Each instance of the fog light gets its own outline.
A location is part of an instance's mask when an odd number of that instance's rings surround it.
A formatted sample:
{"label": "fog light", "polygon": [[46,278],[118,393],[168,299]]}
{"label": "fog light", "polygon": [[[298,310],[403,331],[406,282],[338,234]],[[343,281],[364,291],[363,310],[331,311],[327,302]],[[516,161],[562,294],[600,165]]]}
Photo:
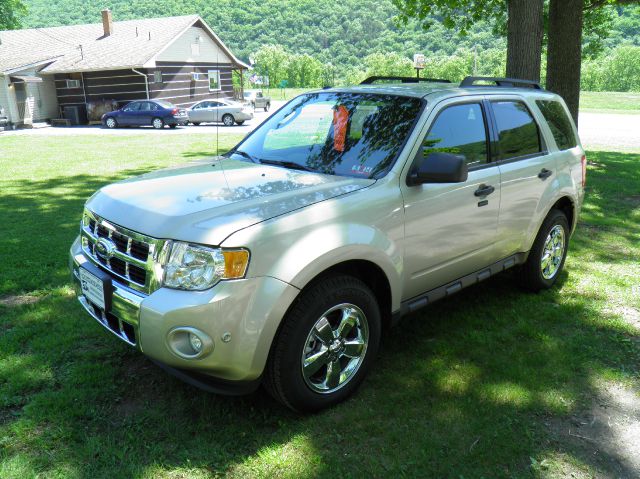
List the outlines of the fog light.
{"label": "fog light", "polygon": [[189,342],[195,353],[197,353],[201,352],[203,344],[202,345],[202,340],[196,335],[192,333],[188,333],[189,335]]}
{"label": "fog light", "polygon": [[171,330],[167,335],[167,345],[171,352],[183,359],[188,359],[190,360],[203,358],[212,352],[214,348],[214,343],[210,336],[198,329],[191,327],[179,327]]}

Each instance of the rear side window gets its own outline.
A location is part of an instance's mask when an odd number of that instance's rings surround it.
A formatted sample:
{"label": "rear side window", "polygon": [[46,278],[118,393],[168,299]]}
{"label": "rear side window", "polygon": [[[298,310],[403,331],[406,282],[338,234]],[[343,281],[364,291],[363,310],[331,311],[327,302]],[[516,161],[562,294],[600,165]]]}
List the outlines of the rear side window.
{"label": "rear side window", "polygon": [[436,152],[443,152],[461,155],[465,156],[468,166],[480,165],[487,162],[487,138],[483,111],[479,103],[471,103],[447,107],[438,114],[423,143],[423,156]]}
{"label": "rear side window", "polygon": [[560,102],[551,100],[539,100],[535,102],[541,111],[549,126],[559,149],[564,150],[570,149],[578,145],[571,121]]}
{"label": "rear side window", "polygon": [[500,159],[505,160],[532,155],[541,152],[539,129],[533,117],[525,104],[519,101],[504,100],[491,102],[498,130],[499,141]]}

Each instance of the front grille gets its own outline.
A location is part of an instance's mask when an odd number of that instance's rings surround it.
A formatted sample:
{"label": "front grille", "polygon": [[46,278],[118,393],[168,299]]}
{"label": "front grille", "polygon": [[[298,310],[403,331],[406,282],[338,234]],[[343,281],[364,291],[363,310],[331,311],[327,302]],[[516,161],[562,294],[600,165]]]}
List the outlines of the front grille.
{"label": "front grille", "polygon": [[[164,241],[148,237],[111,223],[87,210],[86,209],[81,226],[82,246],[84,251],[94,263],[132,288],[138,291],[149,293],[158,287],[161,278],[154,277],[154,264],[161,260],[160,256],[168,243]],[[98,245],[102,237],[112,243],[110,247],[113,251],[106,255],[100,253]]]}

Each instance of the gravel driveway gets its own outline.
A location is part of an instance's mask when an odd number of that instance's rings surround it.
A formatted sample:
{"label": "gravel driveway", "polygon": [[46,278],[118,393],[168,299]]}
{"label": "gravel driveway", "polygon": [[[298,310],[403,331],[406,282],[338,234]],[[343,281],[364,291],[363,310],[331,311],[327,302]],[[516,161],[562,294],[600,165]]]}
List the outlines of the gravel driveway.
{"label": "gravel driveway", "polygon": [[595,113],[581,112],[579,119],[579,131],[583,146],[588,150],[602,150],[611,151],[634,152],[640,153],[640,114],[625,114]]}

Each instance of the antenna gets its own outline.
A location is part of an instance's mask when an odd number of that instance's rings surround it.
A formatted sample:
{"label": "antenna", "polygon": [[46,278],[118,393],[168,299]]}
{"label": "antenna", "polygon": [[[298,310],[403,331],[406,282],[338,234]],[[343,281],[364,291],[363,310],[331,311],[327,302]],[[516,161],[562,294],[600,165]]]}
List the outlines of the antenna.
{"label": "antenna", "polygon": [[[217,161],[221,168],[227,189],[227,190],[231,191],[229,185],[224,167],[224,160],[220,158],[219,143],[219,118],[217,118],[216,125],[216,155]],[[220,98],[220,93],[222,90],[222,85],[220,71],[219,54],[220,50],[216,44],[216,59],[217,79],[218,85],[217,96],[218,101]],[[207,74],[207,81],[210,82],[209,74]]]}

